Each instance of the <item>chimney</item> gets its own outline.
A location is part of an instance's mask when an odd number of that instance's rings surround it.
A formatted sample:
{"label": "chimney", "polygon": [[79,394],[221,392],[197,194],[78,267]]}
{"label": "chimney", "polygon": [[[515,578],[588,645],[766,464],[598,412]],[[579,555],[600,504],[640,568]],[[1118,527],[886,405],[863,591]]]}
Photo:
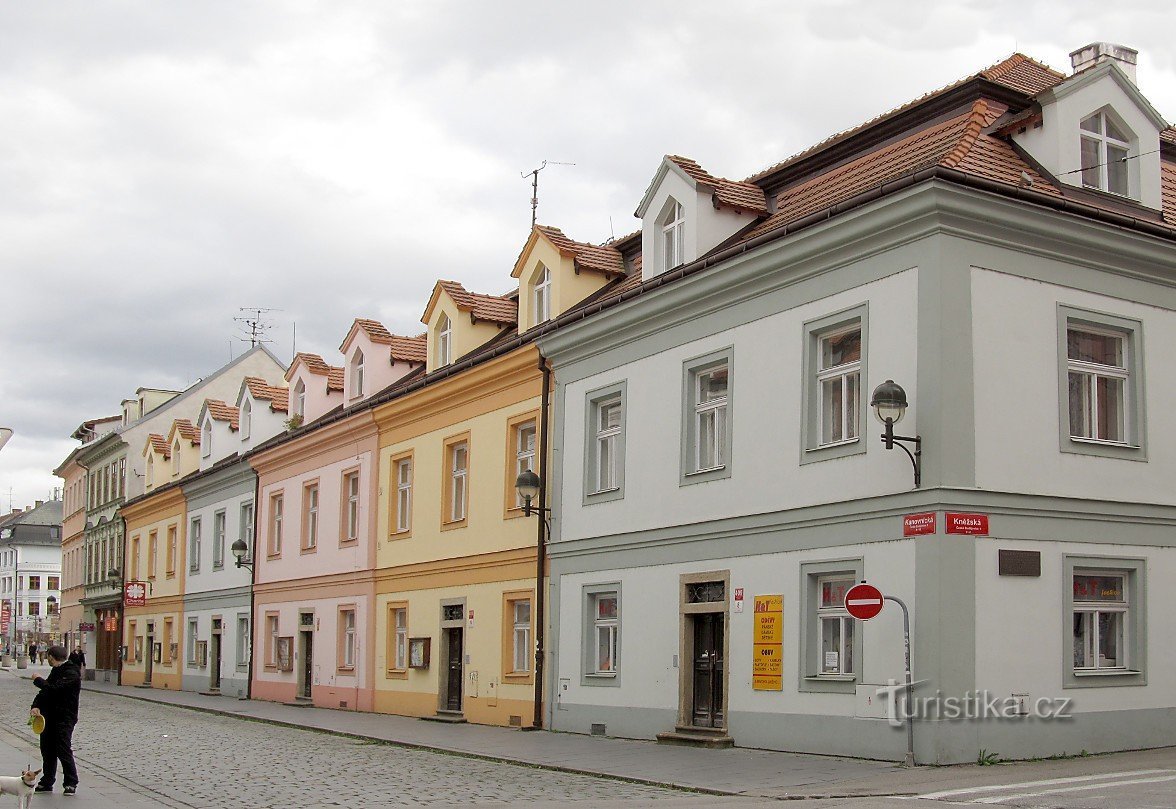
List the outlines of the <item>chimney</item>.
{"label": "chimney", "polygon": [[38,508],[42,506],[45,502],[42,500],[35,500],[35,504],[34,508]]}
{"label": "chimney", "polygon": [[1138,82],[1136,74],[1138,51],[1125,46],[1102,42],[1097,42],[1089,44],[1070,53],[1073,71],[1076,74],[1108,61],[1117,65],[1127,76],[1134,85]]}

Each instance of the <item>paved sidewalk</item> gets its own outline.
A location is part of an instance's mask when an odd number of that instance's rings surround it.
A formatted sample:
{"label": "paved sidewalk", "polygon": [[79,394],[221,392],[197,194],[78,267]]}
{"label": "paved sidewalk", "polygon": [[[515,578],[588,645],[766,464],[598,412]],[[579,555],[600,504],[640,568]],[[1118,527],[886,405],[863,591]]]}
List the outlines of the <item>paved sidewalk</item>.
{"label": "paved sidewalk", "polygon": [[[660,745],[653,742],[540,731],[526,732],[502,727],[428,722],[417,718],[306,707],[174,691],[120,686],[98,682],[85,682],[85,689],[253,720],[322,731],[407,746],[564,771],[619,778],[637,782],[711,792],[717,794],[783,797],[801,794],[847,794],[836,786],[839,782],[872,783],[880,776],[902,771],[893,763],[774,752],[743,748],[712,750]],[[40,672],[29,670],[16,673],[29,678]]]}

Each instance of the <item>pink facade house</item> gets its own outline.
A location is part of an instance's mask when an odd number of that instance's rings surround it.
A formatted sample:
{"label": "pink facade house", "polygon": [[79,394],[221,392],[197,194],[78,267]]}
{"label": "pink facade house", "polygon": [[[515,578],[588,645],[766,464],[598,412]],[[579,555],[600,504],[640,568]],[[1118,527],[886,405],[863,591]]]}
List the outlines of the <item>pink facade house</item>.
{"label": "pink facade house", "polygon": [[392,335],[377,321],[357,320],[343,343],[343,374],[313,354],[298,354],[288,371],[290,419],[301,416],[302,422],[286,436],[260,445],[249,459],[258,476],[257,523],[253,553],[255,576],[253,698],[366,711],[373,709],[373,663],[375,650],[374,579],[378,494],[378,433],[369,404],[372,396],[423,365],[424,342]]}

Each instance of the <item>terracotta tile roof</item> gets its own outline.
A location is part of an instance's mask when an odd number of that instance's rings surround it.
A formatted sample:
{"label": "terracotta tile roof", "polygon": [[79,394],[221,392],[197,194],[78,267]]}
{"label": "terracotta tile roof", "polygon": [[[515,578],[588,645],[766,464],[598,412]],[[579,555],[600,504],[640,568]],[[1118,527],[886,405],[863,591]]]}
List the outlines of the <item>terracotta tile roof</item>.
{"label": "terracotta tile roof", "polygon": [[329,375],[331,368],[323,359],[320,355],[311,353],[298,352],[295,356],[293,361],[291,367],[299,360],[306,366],[307,370],[313,373],[321,375]]}
{"label": "terracotta tile roof", "polygon": [[262,401],[269,401],[271,410],[278,412],[285,412],[288,408],[288,389],[270,385],[262,378],[249,376],[244,378],[244,382],[253,398]]}
{"label": "terracotta tile roof", "polygon": [[745,235],[751,238],[824,209],[897,178],[937,165],[958,170],[1015,186],[1022,183],[1021,173],[1025,172],[1031,179],[1035,191],[1061,196],[1059,190],[1022,160],[1006,142],[983,131],[1007,110],[1002,104],[979,99],[967,113],[934,125],[786,189],[777,196],[777,212]]}
{"label": "terracotta tile roof", "polygon": [[743,210],[761,214],[767,214],[767,204],[763,189],[753,183],[734,181],[713,176],[692,159],[675,155],[668,155],[667,159],[679,166],[684,172],[698,183],[714,189],[713,194],[719,203]]}
{"label": "terracotta tile roof", "polygon": [[609,245],[599,246],[575,241],[566,236],[558,227],[535,225],[537,229],[562,252],[572,255],[577,267],[596,271],[615,276],[624,275],[626,271],[623,258],[619,251]]}
{"label": "terracotta tile roof", "polygon": [[191,421],[187,419],[178,419],[173,422],[173,428],[179,433],[181,437],[188,441],[193,445],[198,446],[200,443],[200,435],[199,431]]}
{"label": "terracotta tile roof", "polygon": [[425,363],[427,356],[427,339],[426,335],[411,337],[393,335],[390,344],[390,355],[393,360],[414,363]]}
{"label": "terracotta tile roof", "polygon": [[985,69],[922,96],[859,125],[831,136],[809,148],[802,151],[747,178],[747,182],[753,182],[775,172],[788,165],[799,161],[868,129],[978,78],[990,81],[1029,95],[1035,95],[1066,79],[1065,75],[1051,69],[1020,53],[1014,53],[1009,57]]}
{"label": "terracotta tile roof", "polygon": [[161,455],[166,459],[170,459],[171,454],[169,445],[166,438],[162,435],[154,433],[150,433],[148,437],[149,442],[153,452]]}
{"label": "terracotta tile roof", "polygon": [[333,391],[343,391],[344,387],[344,369],[341,367],[328,366],[327,383],[328,392]]}
{"label": "terracotta tile roof", "polygon": [[461,310],[470,312],[475,319],[485,320],[505,325],[513,325],[517,323],[517,302],[504,296],[494,296],[468,292],[459,282],[442,280],[437,283],[448,293]]}
{"label": "terracotta tile roof", "polygon": [[1161,132],[1160,135],[1161,140],[1172,144],[1176,144],[1176,128],[1170,127]]}
{"label": "terracotta tile roof", "polygon": [[1176,163],[1161,161],[1162,205],[1163,217],[1168,224],[1176,226]]}
{"label": "terracotta tile roof", "polygon": [[238,408],[231,406],[220,400],[206,399],[205,402],[209,415],[215,420],[228,422],[232,430],[236,431],[239,427],[239,412]]}
{"label": "terracotta tile roof", "polygon": [[364,330],[371,340],[376,343],[387,344],[391,344],[393,336],[381,323],[373,319],[361,318],[356,318],[353,324]]}

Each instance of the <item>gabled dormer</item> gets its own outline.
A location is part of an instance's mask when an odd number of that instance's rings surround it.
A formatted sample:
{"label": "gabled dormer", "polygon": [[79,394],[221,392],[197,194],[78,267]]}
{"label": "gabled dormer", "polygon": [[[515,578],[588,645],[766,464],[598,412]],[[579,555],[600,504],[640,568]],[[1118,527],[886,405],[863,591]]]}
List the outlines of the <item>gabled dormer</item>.
{"label": "gabled dormer", "polygon": [[1038,107],[1004,127],[1014,142],[1064,186],[1105,194],[1112,199],[1130,200],[1156,211],[1162,210],[1160,154],[1160,134],[1168,125],[1140,92],[1135,83],[1135,50],[1105,43],[1094,43],[1071,53],[1075,74],[1036,96]]}
{"label": "gabled dormer", "polygon": [[536,224],[514,267],[511,275],[519,281],[518,312],[518,329],[521,333],[558,316],[597,291],[613,279],[626,275],[625,262],[620,252],[610,245],[599,246],[572,241],[558,228]]}
{"label": "gabled dormer", "polygon": [[171,477],[170,463],[171,457],[171,450],[167,437],[156,433],[150,433],[144,444],[142,454],[145,458],[145,490],[149,492],[155,488],[169,481]]}
{"label": "gabled dormer", "polygon": [[329,366],[319,354],[299,352],[295,356],[285,375],[289,390],[288,417],[291,425],[295,427],[318,418],[344,402],[344,368]]}
{"label": "gabled dormer", "polygon": [[208,469],[220,460],[233,454],[239,450],[240,413],[237,407],[229,405],[222,400],[206,399],[199,414],[201,469]]}
{"label": "gabled dormer", "polygon": [[644,278],[648,279],[705,255],[733,235],[769,212],[764,190],[754,184],[728,180],[711,175],[693,160],[678,156],[665,156],[635,214],[642,222],[642,254]]}
{"label": "gabled dormer", "polygon": [[263,378],[250,376],[243,379],[236,400],[236,405],[238,412],[238,432],[239,444],[235,451],[243,453],[265,441],[285,429],[285,424],[288,417],[289,393],[286,387],[271,386]]}
{"label": "gabled dormer", "polygon": [[346,404],[351,404],[366,398],[390,385],[411,371],[425,364],[425,337],[405,337],[391,334],[380,322],[370,319],[360,318],[355,320],[340,348],[344,358],[344,391]]}
{"label": "gabled dormer", "polygon": [[427,327],[427,370],[431,372],[452,363],[497,336],[504,327],[514,327],[517,322],[517,301],[511,296],[494,296],[468,292],[459,282],[442,280],[437,282],[422,318]]}
{"label": "gabled dormer", "polygon": [[192,422],[186,419],[177,419],[173,422],[166,440],[169,448],[170,456],[169,460],[170,466],[168,480],[176,480],[201,468],[200,437],[199,431]]}

